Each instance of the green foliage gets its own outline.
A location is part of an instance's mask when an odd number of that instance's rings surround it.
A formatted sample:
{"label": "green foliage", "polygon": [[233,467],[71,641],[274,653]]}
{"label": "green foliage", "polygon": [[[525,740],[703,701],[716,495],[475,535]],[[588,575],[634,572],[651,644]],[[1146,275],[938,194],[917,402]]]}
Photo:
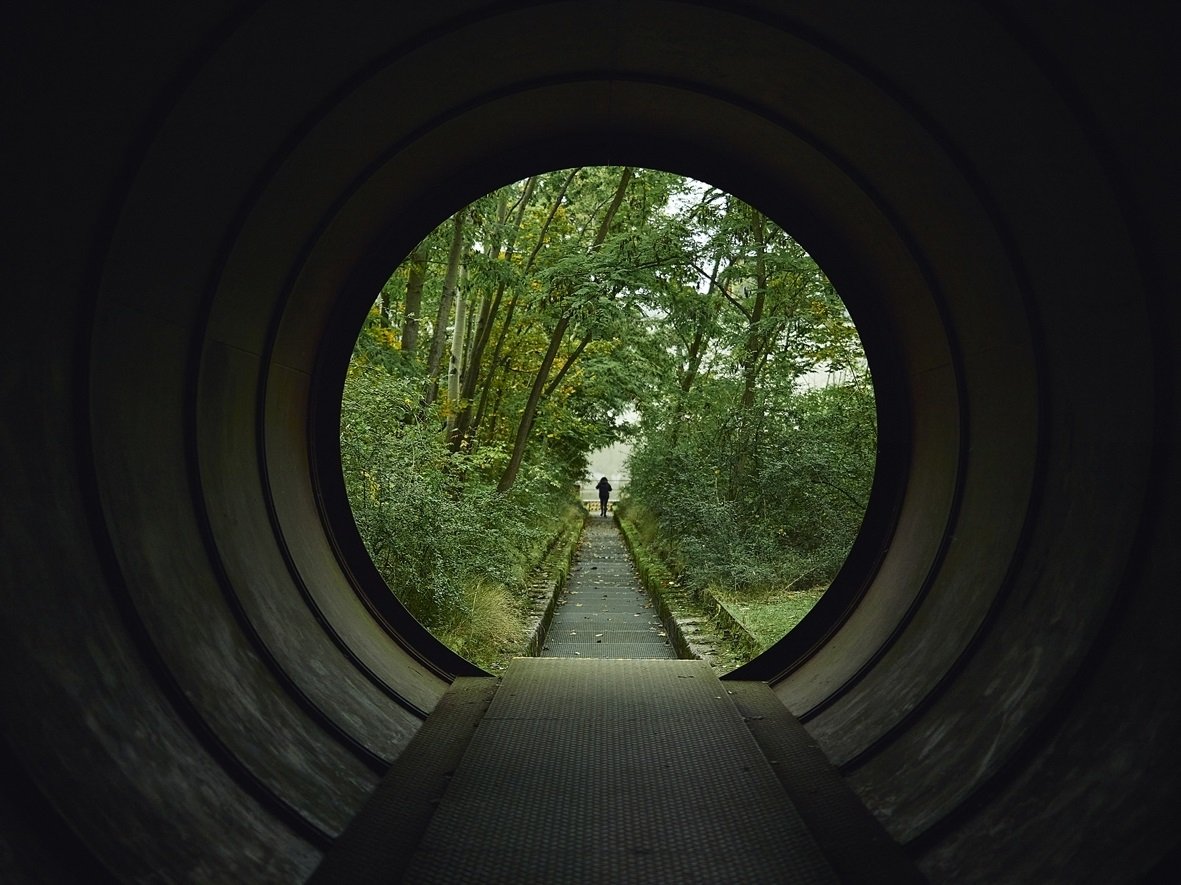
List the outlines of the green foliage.
{"label": "green foliage", "polygon": [[496,469],[500,452],[490,448],[475,455],[449,452],[437,430],[437,422],[418,423],[418,376],[400,376],[362,360],[355,360],[347,378],[342,403],[341,454],[348,495],[357,526],[375,565],[393,591],[419,621],[432,630],[447,631],[478,618],[481,596],[473,591],[481,585],[488,592],[511,591],[518,607],[524,604],[523,580],[550,538],[549,520],[564,501],[564,483],[535,466],[510,495],[499,495],[487,471]]}
{"label": "green foliage", "polygon": [[[699,248],[690,260],[698,276],[678,276],[654,306],[653,338],[662,340],[666,358],[650,362],[662,377],[641,407],[641,426],[631,460],[630,499],[656,525],[657,543],[694,588],[750,595],[772,588],[796,590],[827,583],[840,567],[859,528],[868,498],[876,452],[874,400],[858,335],[831,283],[799,244],[749,206],[709,188],[700,188],[684,203],[679,217]],[[835,373],[844,381],[818,389],[805,380],[819,372]]]}
{"label": "green foliage", "polygon": [[[829,581],[841,565],[858,530],[868,498],[876,450],[872,390],[865,382],[783,395],[776,409],[767,408],[756,426],[742,427],[732,411],[733,385],[702,385],[691,412],[680,412],[677,422],[647,425],[631,458],[630,498],[653,515],[667,552],[694,585],[749,590],[771,586],[802,588]],[[741,460],[747,465],[743,473],[734,469]]]}
{"label": "green foliage", "polygon": [[[846,555],[865,506],[875,455],[873,399],[857,334],[830,282],[800,245],[751,207],[716,190],[668,173],[617,166],[557,171],[505,186],[441,222],[386,281],[359,335],[343,396],[341,446],[347,489],[361,535],[386,582],[416,617],[474,659],[502,641],[506,624],[522,615],[524,575],[538,562],[591,452],[634,433],[630,496],[653,534],[648,541],[696,586],[748,592],[773,586],[794,588],[827,581]],[[818,391],[801,387],[801,379],[818,370],[845,373],[851,383]]]}

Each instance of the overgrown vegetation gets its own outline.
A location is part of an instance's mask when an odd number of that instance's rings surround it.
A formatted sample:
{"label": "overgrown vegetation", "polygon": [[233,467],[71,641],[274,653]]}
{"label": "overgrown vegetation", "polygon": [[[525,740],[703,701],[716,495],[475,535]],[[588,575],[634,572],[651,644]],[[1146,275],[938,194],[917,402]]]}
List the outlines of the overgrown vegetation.
{"label": "overgrown vegetation", "polygon": [[[635,518],[651,520],[659,526],[665,553],[698,589],[713,586],[730,595],[745,592],[756,595],[774,587],[797,590],[826,585],[841,566],[861,523],[872,479],[875,432],[872,392],[866,384],[847,384],[791,394],[778,403],[765,405],[757,431],[744,434],[724,400],[669,424],[653,426],[641,438],[631,460],[630,500],[640,509]],[[738,460],[747,462],[743,472],[733,469]]]}
{"label": "overgrown vegetation", "polygon": [[[358,354],[350,367],[342,404],[342,462],[353,515],[373,561],[386,582],[415,617],[451,648],[483,667],[500,658],[506,650],[519,650],[527,639],[522,629],[529,605],[525,580],[569,515],[568,482],[542,465],[532,466],[508,495],[499,493],[480,455],[451,452],[435,428],[416,419],[419,403],[408,379]],[[376,327],[370,323],[362,337],[372,337]]]}
{"label": "overgrown vegetation", "polygon": [[701,276],[657,314],[666,334],[666,382],[641,406],[641,422],[631,460],[630,518],[649,527],[652,544],[708,607],[720,605],[767,647],[800,621],[840,568],[858,531],[868,499],[876,454],[876,418],[872,385],[858,335],[831,283],[801,246],[745,204],[707,189],[701,193],[697,240]]}
{"label": "overgrown vegetation", "polygon": [[[801,247],[751,207],[715,189],[665,172],[596,166],[541,175],[502,188],[446,219],[401,263],[379,294],[357,342],[344,393],[340,444],[347,488],[360,534],[391,589],[426,627],[478,664],[503,655],[527,610],[526,576],[544,554],[593,450],[628,435],[634,440],[630,501],[634,518],[647,526],[660,555],[695,589],[711,588],[736,598],[824,585],[843,559],[865,508],[875,443],[872,391],[857,335],[832,286]],[[819,370],[840,380],[821,389],[805,381]]]}

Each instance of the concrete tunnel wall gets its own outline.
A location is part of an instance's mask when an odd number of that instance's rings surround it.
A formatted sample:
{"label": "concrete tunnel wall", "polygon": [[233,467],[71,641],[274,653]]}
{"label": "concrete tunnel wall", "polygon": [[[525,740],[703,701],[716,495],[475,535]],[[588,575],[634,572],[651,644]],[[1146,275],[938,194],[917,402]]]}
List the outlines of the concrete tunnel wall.
{"label": "concrete tunnel wall", "polygon": [[933,881],[1138,881],[1177,866],[1178,746],[1177,354],[1176,74],[1161,17],[1085,2],[1063,11],[1014,3],[446,2],[423,4],[206,3],[131,12],[72,4],[25,13],[5,35],[7,215],[3,363],[3,801],[0,805],[0,878],[92,881],[99,866],[120,880],[300,882],[371,791],[455,674],[474,672],[391,604],[361,549],[341,494],[335,425],[344,360],[374,290],[423,233],[468,199],[529,173],[584,163],[637,163],[699,176],[755,203],[801,240],[832,276],[864,334],[878,386],[883,439],[876,490],[863,533],[834,589],[800,629],[737,675],[767,680]]}

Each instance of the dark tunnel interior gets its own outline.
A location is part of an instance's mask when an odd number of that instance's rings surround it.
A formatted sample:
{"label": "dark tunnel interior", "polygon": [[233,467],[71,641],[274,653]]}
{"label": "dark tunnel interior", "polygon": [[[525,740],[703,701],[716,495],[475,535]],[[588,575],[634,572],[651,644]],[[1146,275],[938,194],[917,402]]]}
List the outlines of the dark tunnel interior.
{"label": "dark tunnel interior", "polygon": [[756,204],[815,254],[850,307],[874,367],[882,432],[878,477],[864,529],[834,587],[799,629],[733,676],[766,681],[931,882],[1169,882],[1178,867],[1180,618],[1178,356],[1177,72],[1163,7],[1102,4],[789,2],[477,0],[342,5],[259,1],[133,9],[65,2],[17,12],[5,32],[6,263],[2,360],[3,795],[0,799],[0,880],[303,882],[457,675],[479,672],[431,637],[393,601],[365,555],[345,502],[337,448],[340,384],[361,311],[415,240],[458,206],[517,177],[578,164],[639,164],[695,176]]}

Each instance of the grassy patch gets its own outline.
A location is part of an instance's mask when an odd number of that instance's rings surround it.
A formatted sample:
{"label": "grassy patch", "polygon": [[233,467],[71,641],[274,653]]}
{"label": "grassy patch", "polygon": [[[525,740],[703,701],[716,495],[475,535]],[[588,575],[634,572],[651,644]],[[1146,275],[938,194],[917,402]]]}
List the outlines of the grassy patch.
{"label": "grassy patch", "polygon": [[795,591],[776,589],[767,589],[754,593],[737,593],[724,591],[719,588],[711,588],[714,595],[757,641],[766,650],[799,623],[824,593],[827,587],[817,587],[805,590]]}
{"label": "grassy patch", "polygon": [[559,524],[548,545],[539,545],[525,553],[534,564],[532,572],[518,583],[511,586],[491,580],[476,580],[463,587],[461,602],[450,610],[447,622],[433,631],[438,639],[450,648],[484,670],[491,672],[502,670],[513,657],[527,655],[531,632],[533,599],[529,590],[533,583],[544,584],[547,594],[554,584],[565,580],[574,545],[581,529],[584,514],[580,508],[572,506],[564,510]]}
{"label": "grassy patch", "polygon": [[464,589],[462,605],[459,609],[463,615],[439,630],[437,636],[444,644],[485,670],[506,658],[520,653],[526,641],[525,604],[519,595],[500,584],[478,581]]}

